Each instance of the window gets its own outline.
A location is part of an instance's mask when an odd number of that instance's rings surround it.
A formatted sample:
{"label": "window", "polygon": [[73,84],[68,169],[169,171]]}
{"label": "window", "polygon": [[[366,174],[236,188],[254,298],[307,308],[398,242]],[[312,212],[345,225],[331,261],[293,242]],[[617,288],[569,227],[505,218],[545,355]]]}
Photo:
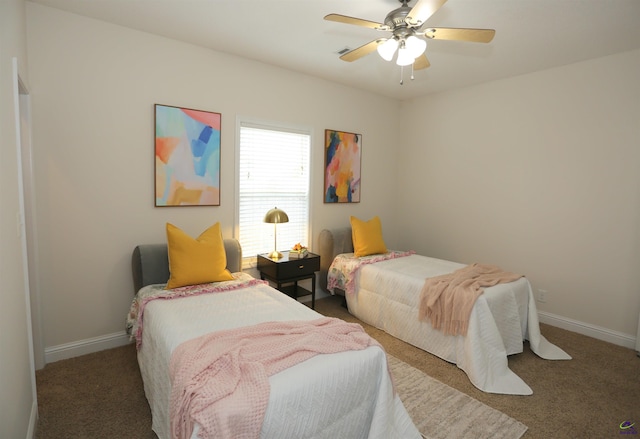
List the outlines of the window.
{"label": "window", "polygon": [[262,222],[268,210],[277,207],[285,211],[289,218],[289,222],[277,224],[277,246],[280,251],[290,249],[297,241],[308,245],[309,197],[310,175],[309,169],[310,145],[310,130],[295,129],[240,120],[239,124],[238,171],[238,238],[242,247],[246,262],[255,259],[257,254],[272,252],[274,245],[274,225]]}

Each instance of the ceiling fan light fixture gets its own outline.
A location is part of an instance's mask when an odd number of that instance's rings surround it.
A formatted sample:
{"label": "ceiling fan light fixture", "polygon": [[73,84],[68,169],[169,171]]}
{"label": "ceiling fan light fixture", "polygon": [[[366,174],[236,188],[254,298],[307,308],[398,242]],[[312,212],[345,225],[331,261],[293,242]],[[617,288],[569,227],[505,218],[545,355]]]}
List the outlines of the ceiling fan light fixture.
{"label": "ceiling fan light fixture", "polygon": [[402,73],[404,66],[411,66],[413,80],[413,70],[422,70],[429,67],[430,63],[425,53],[427,46],[427,40],[433,39],[482,43],[489,43],[495,35],[495,29],[455,28],[422,28],[428,19],[433,16],[448,0],[416,0],[413,7],[407,6],[412,0],[399,0],[402,6],[389,12],[382,23],[338,14],[329,14],[324,17],[325,20],[364,27],[379,31],[392,32],[388,38],[377,38],[355,49],[341,55],[339,59],[349,62],[362,58],[377,49],[380,56],[386,61],[391,62],[395,56],[397,65],[401,66]]}
{"label": "ceiling fan light fixture", "polygon": [[418,57],[424,53],[426,49],[427,45],[426,40],[417,37],[412,35],[407,38],[405,45],[406,48],[414,59]]}
{"label": "ceiling fan light fixture", "polygon": [[387,61],[391,61],[398,47],[398,41],[394,38],[390,38],[382,43],[378,44],[377,49],[378,53],[383,59]]}
{"label": "ceiling fan light fixture", "polygon": [[411,55],[409,48],[408,50],[404,45],[398,50],[398,55],[396,60],[396,64],[400,66],[405,66],[409,65],[413,63],[415,59],[416,58]]}

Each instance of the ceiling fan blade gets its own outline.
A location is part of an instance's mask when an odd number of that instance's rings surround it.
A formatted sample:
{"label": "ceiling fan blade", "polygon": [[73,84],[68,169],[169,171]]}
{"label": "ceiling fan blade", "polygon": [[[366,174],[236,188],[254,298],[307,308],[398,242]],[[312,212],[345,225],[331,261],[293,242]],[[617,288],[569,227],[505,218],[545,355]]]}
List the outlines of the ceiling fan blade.
{"label": "ceiling fan blade", "polygon": [[378,30],[389,30],[388,26],[381,23],[371,21],[338,14],[329,14],[324,17],[325,20],[366,27]]}
{"label": "ceiling fan blade", "polygon": [[376,50],[378,45],[381,40],[374,40],[370,42],[340,56],[340,60],[341,59],[345,61],[350,62],[357,60],[367,55]]}
{"label": "ceiling fan blade", "polygon": [[424,31],[424,35],[426,38],[440,40],[450,40],[474,42],[489,43],[494,38],[495,30],[491,29],[454,28],[429,28]]}
{"label": "ceiling fan blade", "polygon": [[419,0],[405,18],[405,22],[412,27],[420,27],[448,0]]}
{"label": "ceiling fan blade", "polygon": [[428,59],[424,53],[423,55],[419,56],[414,62],[413,69],[416,70],[420,70],[428,68],[430,65],[430,63]]}

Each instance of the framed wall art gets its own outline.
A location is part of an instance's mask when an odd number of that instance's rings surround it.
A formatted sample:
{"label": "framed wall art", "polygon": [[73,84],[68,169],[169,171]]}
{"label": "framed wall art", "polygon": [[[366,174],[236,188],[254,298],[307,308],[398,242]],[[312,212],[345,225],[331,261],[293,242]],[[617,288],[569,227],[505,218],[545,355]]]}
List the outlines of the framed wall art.
{"label": "framed wall art", "polygon": [[155,109],[155,207],[174,206],[220,206],[220,158],[221,136],[221,114],[213,112],[156,104]]}
{"label": "framed wall art", "polygon": [[362,136],[358,134],[326,129],[325,134],[324,203],[360,203],[361,179],[361,166]]}

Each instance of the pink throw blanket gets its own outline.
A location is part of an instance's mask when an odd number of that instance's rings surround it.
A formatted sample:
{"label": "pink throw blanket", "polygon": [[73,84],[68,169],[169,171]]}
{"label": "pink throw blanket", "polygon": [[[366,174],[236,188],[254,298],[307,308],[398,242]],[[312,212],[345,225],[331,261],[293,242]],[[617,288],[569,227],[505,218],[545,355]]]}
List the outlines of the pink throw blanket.
{"label": "pink throw blanket", "polygon": [[195,422],[200,424],[200,438],[258,438],[260,433],[269,397],[269,376],[321,353],[333,353],[351,350],[360,350],[372,345],[381,346],[376,341],[366,334],[360,325],[333,318],[323,318],[307,321],[267,322],[256,325],[211,333],[183,343],[176,348],[171,357],[170,370],[172,385],[170,404],[171,438],[190,438]]}
{"label": "pink throw blanket", "polygon": [[443,330],[444,334],[457,335],[466,335],[471,311],[479,295],[483,293],[483,288],[517,280],[523,275],[503,271],[495,266],[475,263],[475,264],[464,267],[451,273],[426,279],[421,294],[419,308],[419,317],[422,321],[427,317],[435,329]]}

